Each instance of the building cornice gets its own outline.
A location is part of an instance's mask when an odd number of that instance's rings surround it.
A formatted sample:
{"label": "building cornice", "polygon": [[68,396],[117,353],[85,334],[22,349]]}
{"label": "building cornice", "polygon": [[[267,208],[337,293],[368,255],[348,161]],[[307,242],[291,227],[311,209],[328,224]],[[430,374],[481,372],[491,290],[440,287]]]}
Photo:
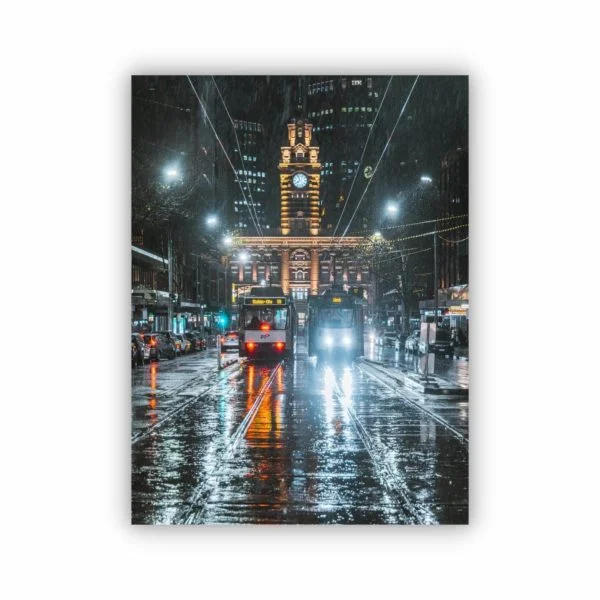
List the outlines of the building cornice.
{"label": "building cornice", "polygon": [[362,237],[346,237],[342,238],[317,236],[297,237],[288,236],[258,237],[248,237],[244,236],[236,238],[236,245],[241,246],[264,248],[317,247],[323,247],[327,248],[338,247],[356,247],[362,244],[366,238]]}

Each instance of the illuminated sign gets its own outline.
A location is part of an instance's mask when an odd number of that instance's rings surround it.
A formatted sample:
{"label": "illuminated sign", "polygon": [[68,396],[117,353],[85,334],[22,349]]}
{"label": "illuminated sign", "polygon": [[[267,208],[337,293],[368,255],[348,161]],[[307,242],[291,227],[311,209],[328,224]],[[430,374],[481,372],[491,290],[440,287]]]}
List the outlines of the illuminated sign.
{"label": "illuminated sign", "polygon": [[466,316],[467,314],[467,308],[451,307],[445,310],[444,309],[444,314],[447,315],[462,316]]}
{"label": "illuminated sign", "polygon": [[245,303],[253,305],[285,305],[285,298],[249,298],[251,299],[246,299]]}
{"label": "illuminated sign", "polygon": [[342,302],[342,298],[340,297],[333,297],[332,300],[333,303],[340,303]]}

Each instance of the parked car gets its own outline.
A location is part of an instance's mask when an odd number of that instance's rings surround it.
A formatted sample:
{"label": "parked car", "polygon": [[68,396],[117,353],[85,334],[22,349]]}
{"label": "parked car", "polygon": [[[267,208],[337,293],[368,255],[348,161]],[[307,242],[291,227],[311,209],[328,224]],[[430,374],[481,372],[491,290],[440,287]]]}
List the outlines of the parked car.
{"label": "parked car", "polygon": [[135,346],[135,359],[133,353],[133,348],[132,351],[132,366],[141,366],[150,359],[150,349],[148,345],[144,342],[144,338],[142,334],[138,333],[132,333],[131,342],[132,344],[132,348]]}
{"label": "parked car", "polygon": [[162,358],[166,358],[170,360],[174,359],[176,355],[176,350],[173,342],[160,333],[144,334],[144,341],[149,347],[149,361],[158,361]]}
{"label": "parked car", "polygon": [[190,352],[191,352],[191,344],[190,340],[185,337],[185,335],[181,334],[173,334],[176,339],[180,341],[181,354],[186,354]]}
{"label": "parked car", "polygon": [[221,336],[221,350],[225,352],[230,350],[239,351],[239,336],[238,332],[234,331],[230,331]]}
{"label": "parked car", "polygon": [[420,330],[415,330],[406,338],[404,346],[406,352],[410,352],[414,353],[418,351],[420,335]]}
{"label": "parked car", "polygon": [[167,331],[159,332],[163,337],[175,347],[176,356],[180,356],[182,353],[182,341],[172,332]]}
{"label": "parked car", "polygon": [[[453,355],[454,349],[454,344],[449,329],[437,328],[435,342],[429,345],[429,352],[433,352],[437,354]],[[420,354],[425,354],[427,351],[427,345],[424,341],[419,341],[418,349]]]}
{"label": "parked car", "polygon": [[192,347],[191,348],[192,351],[200,351],[206,349],[206,342],[199,332],[191,331],[193,332],[186,332],[184,335],[186,339],[190,341]]}

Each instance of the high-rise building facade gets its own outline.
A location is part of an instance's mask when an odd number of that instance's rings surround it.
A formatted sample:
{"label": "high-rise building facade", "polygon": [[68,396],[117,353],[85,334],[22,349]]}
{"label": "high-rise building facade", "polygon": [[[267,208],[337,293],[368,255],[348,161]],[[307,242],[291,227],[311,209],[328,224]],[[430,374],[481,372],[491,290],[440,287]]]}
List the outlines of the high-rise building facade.
{"label": "high-rise building facade", "polygon": [[[337,76],[333,77],[306,77],[301,88],[305,96],[306,115],[314,124],[314,133],[318,137],[323,158],[321,173],[322,229],[323,235],[332,235],[338,225],[343,229],[350,219],[375,166],[377,149],[373,143],[369,143],[361,164],[361,155],[381,101],[386,77]],[[352,222],[350,230],[362,234],[372,228],[373,211],[368,209],[370,202],[365,199]],[[355,179],[350,205],[344,210],[353,183]],[[343,220],[339,221],[343,211]]]}
{"label": "high-rise building facade", "polygon": [[257,227],[260,231],[267,231],[270,227],[266,220],[266,213],[267,157],[265,152],[264,131],[261,123],[240,119],[233,119],[234,134],[229,137],[229,147],[233,149],[235,176],[232,172],[231,198],[233,198],[229,212],[229,222],[232,229],[243,235],[255,235]]}
{"label": "high-rise building facade", "polygon": [[[457,148],[444,155],[441,165],[440,207],[439,217],[457,217],[448,222],[456,227],[458,224],[468,222],[469,197],[468,192],[468,150],[461,148]],[[468,241],[465,227],[461,227],[439,234],[439,288],[446,288],[468,283]]]}

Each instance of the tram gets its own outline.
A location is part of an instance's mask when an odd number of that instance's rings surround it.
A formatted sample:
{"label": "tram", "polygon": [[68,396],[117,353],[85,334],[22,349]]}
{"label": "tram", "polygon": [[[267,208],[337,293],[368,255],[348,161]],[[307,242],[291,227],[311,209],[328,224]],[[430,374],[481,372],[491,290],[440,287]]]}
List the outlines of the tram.
{"label": "tram", "polygon": [[276,286],[251,287],[250,293],[239,299],[239,355],[252,358],[287,357],[293,355],[297,325],[297,317],[292,297],[284,295],[282,287]]}
{"label": "tram", "polygon": [[308,302],[308,326],[307,331],[309,356],[344,356],[354,358],[364,356],[364,301],[355,294],[344,290],[341,286],[335,286],[318,296],[310,296]]}

